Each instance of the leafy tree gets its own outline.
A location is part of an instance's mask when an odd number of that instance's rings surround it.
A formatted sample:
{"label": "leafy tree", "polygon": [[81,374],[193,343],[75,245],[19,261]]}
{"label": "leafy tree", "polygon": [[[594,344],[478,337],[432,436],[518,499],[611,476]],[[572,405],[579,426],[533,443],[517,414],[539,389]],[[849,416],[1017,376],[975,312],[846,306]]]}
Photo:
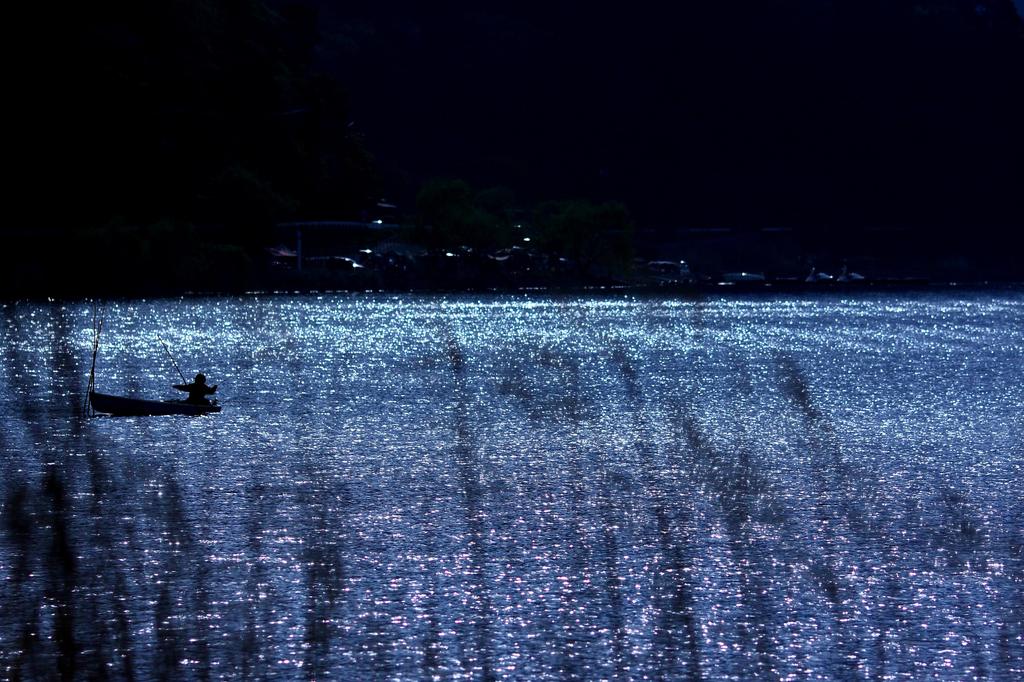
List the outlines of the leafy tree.
{"label": "leafy tree", "polygon": [[502,207],[511,205],[507,190],[487,190],[476,195],[464,180],[436,179],[425,184],[417,195],[417,210],[421,237],[424,242],[432,246],[455,246],[464,245],[483,248],[492,248],[505,245],[509,238],[509,224]]}
{"label": "leafy tree", "polygon": [[497,186],[481,190],[476,196],[475,201],[476,205],[494,215],[501,217],[507,217],[508,213],[515,208],[516,200],[515,192],[511,188],[503,186]]}
{"label": "leafy tree", "polygon": [[537,207],[534,227],[540,247],[575,260],[586,273],[599,276],[624,275],[629,270],[633,255],[633,223],[625,207],[618,203],[595,204],[585,200],[547,202]]}

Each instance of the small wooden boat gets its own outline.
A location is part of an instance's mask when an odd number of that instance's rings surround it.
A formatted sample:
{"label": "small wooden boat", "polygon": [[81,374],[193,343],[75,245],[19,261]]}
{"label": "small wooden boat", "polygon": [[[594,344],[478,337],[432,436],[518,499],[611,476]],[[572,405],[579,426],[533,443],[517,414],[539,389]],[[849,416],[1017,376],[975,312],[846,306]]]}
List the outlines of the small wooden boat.
{"label": "small wooden boat", "polygon": [[90,391],[89,396],[92,408],[97,412],[118,416],[199,415],[221,412],[221,406],[214,404],[199,404],[191,403],[181,400],[167,400],[163,401],[139,399],[126,397],[109,395]]}

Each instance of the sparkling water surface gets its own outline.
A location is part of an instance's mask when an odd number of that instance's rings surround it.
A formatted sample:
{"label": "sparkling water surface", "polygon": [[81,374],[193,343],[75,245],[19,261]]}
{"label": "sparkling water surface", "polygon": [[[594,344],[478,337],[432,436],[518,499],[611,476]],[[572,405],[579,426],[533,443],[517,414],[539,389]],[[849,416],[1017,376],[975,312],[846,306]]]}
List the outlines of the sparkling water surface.
{"label": "sparkling water surface", "polygon": [[3,392],[0,407],[0,679],[158,679],[654,679],[1019,680],[1024,672],[1024,292],[1003,290],[946,293],[678,298],[515,296],[323,295],[109,302],[97,367],[98,391],[168,399],[179,379],[157,338],[165,339],[187,375],[203,370],[219,386],[224,412],[207,417],[87,418],[82,408],[91,355],[91,308],[86,304],[5,304],[0,311]]}

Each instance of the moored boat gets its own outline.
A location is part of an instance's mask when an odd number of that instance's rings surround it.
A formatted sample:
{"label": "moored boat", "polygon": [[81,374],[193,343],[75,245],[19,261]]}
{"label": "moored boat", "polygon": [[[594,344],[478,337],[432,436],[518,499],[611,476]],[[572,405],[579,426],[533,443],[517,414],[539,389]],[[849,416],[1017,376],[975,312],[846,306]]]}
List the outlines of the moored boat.
{"label": "moored boat", "polygon": [[199,404],[191,403],[181,400],[168,400],[162,401],[141,399],[109,395],[90,391],[89,396],[93,411],[118,416],[125,416],[198,415],[221,412],[221,406],[214,404]]}

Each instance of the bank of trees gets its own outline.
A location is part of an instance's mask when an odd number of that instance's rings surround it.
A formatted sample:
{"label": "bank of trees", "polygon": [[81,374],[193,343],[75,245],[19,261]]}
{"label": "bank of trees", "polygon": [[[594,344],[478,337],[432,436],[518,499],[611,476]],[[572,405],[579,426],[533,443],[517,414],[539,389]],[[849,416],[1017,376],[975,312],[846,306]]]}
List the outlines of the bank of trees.
{"label": "bank of trees", "polygon": [[299,215],[353,216],[377,198],[380,184],[372,158],[350,122],[348,96],[339,81],[316,67],[315,51],[318,40],[315,15],[301,3],[271,4],[255,0],[221,3],[198,0],[155,0],[146,3],[106,2],[62,9],[62,31],[52,35],[53,17],[28,16],[18,24],[26,34],[21,50],[33,66],[19,76],[16,110],[20,118],[8,163],[17,169],[4,224],[5,240],[20,256],[0,279],[3,291],[40,289],[88,293],[90,283],[121,276],[120,288],[161,289],[184,280],[192,288],[219,287],[227,272],[240,279],[268,239],[273,222]]}
{"label": "bank of trees", "polygon": [[517,246],[568,259],[584,274],[604,276],[624,274],[629,271],[633,255],[633,223],[625,206],[616,202],[596,203],[584,199],[547,201],[526,207],[517,202],[513,191],[502,186],[476,191],[465,181],[456,179],[435,179],[425,184],[417,196],[415,239],[425,246],[451,248],[462,246],[493,250]]}

